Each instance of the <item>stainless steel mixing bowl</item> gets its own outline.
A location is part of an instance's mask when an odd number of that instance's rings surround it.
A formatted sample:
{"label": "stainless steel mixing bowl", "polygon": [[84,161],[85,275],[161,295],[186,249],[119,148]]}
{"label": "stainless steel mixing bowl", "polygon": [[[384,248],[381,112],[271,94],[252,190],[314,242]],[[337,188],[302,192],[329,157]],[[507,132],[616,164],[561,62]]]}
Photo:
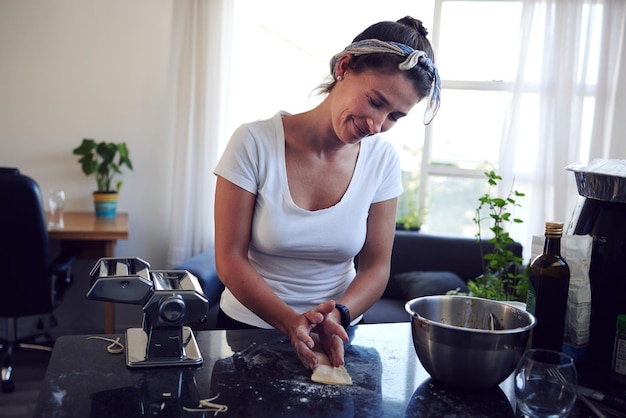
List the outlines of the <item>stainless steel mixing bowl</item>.
{"label": "stainless steel mixing bowl", "polygon": [[421,363],[434,380],[446,386],[468,389],[486,389],[496,386],[512,373],[525,349],[531,330],[537,321],[532,314],[502,302],[473,297],[440,295],[416,298],[406,303],[405,308],[412,317],[412,334],[415,351]]}

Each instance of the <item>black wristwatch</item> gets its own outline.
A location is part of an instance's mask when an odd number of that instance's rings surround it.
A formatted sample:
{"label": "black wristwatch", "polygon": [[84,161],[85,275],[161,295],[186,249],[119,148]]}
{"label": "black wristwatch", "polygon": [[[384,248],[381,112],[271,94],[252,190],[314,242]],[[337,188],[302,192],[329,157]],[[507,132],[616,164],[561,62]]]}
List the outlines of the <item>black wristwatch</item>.
{"label": "black wristwatch", "polygon": [[339,310],[341,322],[342,327],[347,330],[350,325],[351,319],[350,313],[348,308],[345,305],[341,304],[336,304],[335,307]]}

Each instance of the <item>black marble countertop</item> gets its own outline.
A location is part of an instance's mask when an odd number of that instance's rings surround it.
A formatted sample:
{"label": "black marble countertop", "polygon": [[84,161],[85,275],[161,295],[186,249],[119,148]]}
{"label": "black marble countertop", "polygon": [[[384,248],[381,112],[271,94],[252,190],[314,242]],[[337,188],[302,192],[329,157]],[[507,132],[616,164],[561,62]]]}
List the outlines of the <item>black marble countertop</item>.
{"label": "black marble countertop", "polygon": [[[433,382],[418,360],[413,348],[409,323],[359,325],[351,331],[351,342],[346,347],[346,367],[353,380],[353,386],[321,385],[310,380],[310,373],[300,364],[287,339],[274,330],[201,331],[195,335],[204,360],[202,366],[153,367],[140,369],[128,369],[125,364],[125,356],[106,353],[107,342],[82,336],[63,336],[56,343],[33,417],[213,417],[213,413],[197,411],[199,400],[218,396],[213,402],[229,406],[228,410],[214,415],[220,417],[471,417],[515,417],[515,405],[512,378],[510,377],[497,387],[487,391],[467,392],[448,390]],[[571,417],[590,417],[585,407],[577,403]]]}

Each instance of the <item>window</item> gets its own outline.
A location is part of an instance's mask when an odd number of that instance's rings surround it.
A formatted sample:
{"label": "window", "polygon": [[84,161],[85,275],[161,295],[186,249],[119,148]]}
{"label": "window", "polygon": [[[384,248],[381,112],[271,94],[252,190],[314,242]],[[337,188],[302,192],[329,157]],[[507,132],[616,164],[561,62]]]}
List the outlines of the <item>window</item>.
{"label": "window", "polygon": [[[520,26],[522,15],[522,0],[398,0],[382,3],[378,0],[295,2],[288,0],[240,0],[236,3],[229,120],[230,133],[241,123],[273,116],[279,109],[295,113],[314,107],[319,102],[314,90],[328,75],[330,57],[340,51],[365,27],[380,20],[395,20],[407,14],[420,19],[429,30],[442,80],[442,106],[433,123],[426,127],[422,124],[423,104],[419,105],[384,136],[398,149],[402,164],[405,192],[400,200],[399,215],[414,205],[425,211],[424,230],[431,233],[472,236],[476,233],[472,219],[479,198],[488,188],[484,172],[498,167],[514,79],[518,71]],[[515,147],[515,179],[504,179],[514,183],[514,188],[526,193],[530,191],[531,174],[536,170],[534,154],[539,144],[539,90],[527,84],[516,114],[522,116],[523,143]],[[524,40],[533,56],[525,61],[526,80],[539,79],[542,63],[543,25],[533,26],[532,38]],[[585,101],[585,111],[583,129],[591,131],[593,99],[588,97]],[[589,12],[581,26],[590,32],[581,36],[598,37],[593,15]],[[592,90],[597,71],[585,69],[584,89]],[[529,205],[522,200],[516,216],[529,220]],[[515,231],[513,226],[511,236],[530,237],[528,230]],[[596,62],[588,56],[582,62]],[[592,47],[586,54],[598,53]]]}
{"label": "window", "polygon": [[510,86],[517,70],[518,38],[522,7],[521,1],[509,1],[435,0],[433,41],[437,54],[437,63],[442,81],[442,106],[431,127],[427,127],[421,170],[422,186],[419,190],[420,207],[426,208],[427,214],[424,229],[434,233],[474,236],[476,231],[473,219],[479,196],[485,193],[487,186],[484,171],[497,169],[502,134],[508,106]]}

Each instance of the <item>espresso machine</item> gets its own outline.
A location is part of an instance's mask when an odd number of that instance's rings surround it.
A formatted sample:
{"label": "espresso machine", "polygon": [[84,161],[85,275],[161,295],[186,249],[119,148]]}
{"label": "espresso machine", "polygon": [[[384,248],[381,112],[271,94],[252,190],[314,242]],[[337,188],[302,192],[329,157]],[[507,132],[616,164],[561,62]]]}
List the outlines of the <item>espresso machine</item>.
{"label": "espresso machine", "polygon": [[586,166],[576,164],[568,166],[567,170],[574,172],[580,198],[568,232],[577,235],[590,235],[593,239],[592,254],[589,275],[591,290],[591,309],[587,372],[590,383],[599,388],[609,389],[617,316],[626,313],[626,160],[595,160]]}

